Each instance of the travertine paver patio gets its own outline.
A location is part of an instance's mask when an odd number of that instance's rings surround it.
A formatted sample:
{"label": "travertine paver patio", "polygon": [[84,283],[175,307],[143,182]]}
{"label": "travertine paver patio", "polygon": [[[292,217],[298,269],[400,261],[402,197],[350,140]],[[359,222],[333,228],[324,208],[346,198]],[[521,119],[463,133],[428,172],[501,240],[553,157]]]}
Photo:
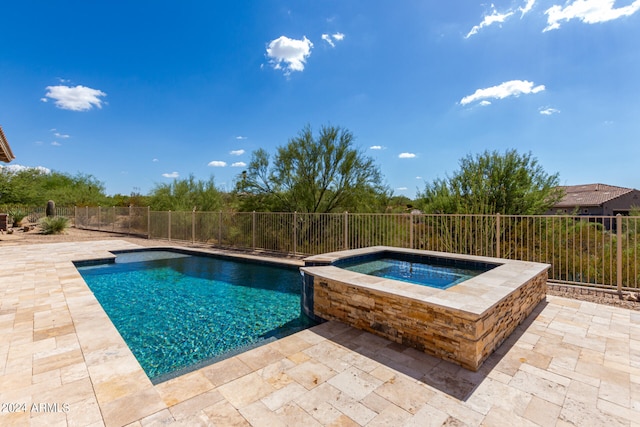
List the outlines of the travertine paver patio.
{"label": "travertine paver patio", "polygon": [[13,246],[0,246],[0,418],[0,425],[138,425],[222,425],[289,426],[343,425],[436,426],[443,425],[640,426],[640,312],[549,296],[476,373],[335,322],[329,322],[155,386],[148,379],[74,267],[70,260],[105,257],[108,250],[137,247],[130,242],[110,241]]}

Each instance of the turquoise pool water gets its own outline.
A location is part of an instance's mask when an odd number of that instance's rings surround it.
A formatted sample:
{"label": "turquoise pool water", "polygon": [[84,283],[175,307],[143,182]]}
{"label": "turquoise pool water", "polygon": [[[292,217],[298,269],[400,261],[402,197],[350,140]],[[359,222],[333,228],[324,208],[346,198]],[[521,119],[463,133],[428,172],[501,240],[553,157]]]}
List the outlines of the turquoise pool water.
{"label": "turquoise pool water", "polygon": [[363,274],[403,281],[415,284],[432,287],[440,289],[446,289],[471,278],[487,270],[485,269],[474,269],[457,267],[452,265],[434,265],[415,261],[386,257],[368,260],[362,260],[358,259],[348,262],[343,262],[337,265],[342,268]]}
{"label": "turquoise pool water", "polygon": [[294,333],[316,324],[301,313],[300,302],[301,277],[297,269],[165,251],[141,251],[117,254],[116,263],[77,267],[79,271],[151,380],[156,383],[268,341]]}

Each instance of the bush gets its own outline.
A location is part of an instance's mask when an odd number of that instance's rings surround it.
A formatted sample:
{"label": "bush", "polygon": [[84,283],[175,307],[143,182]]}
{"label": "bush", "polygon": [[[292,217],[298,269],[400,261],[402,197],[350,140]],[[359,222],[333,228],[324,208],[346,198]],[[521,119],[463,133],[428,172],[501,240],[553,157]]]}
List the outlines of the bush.
{"label": "bush", "polygon": [[40,220],[41,234],[60,234],[64,232],[69,225],[69,221],[67,217],[56,216],[54,217],[45,217]]}

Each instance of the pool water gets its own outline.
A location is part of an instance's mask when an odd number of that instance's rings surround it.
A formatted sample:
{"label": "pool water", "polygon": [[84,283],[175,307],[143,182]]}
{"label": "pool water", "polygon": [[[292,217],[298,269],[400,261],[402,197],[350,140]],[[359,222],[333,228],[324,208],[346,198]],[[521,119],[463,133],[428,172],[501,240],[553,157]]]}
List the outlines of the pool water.
{"label": "pool water", "polygon": [[485,270],[480,270],[461,268],[449,265],[433,265],[424,263],[392,258],[380,258],[367,261],[355,260],[357,261],[340,263],[338,267],[364,274],[407,282],[442,289],[446,289],[471,278],[483,272]]}
{"label": "pool water", "polygon": [[141,251],[118,255],[115,263],[78,267],[79,271],[151,380],[156,383],[255,346],[299,331],[315,324],[301,313],[300,302],[301,277],[297,269],[163,251]]}

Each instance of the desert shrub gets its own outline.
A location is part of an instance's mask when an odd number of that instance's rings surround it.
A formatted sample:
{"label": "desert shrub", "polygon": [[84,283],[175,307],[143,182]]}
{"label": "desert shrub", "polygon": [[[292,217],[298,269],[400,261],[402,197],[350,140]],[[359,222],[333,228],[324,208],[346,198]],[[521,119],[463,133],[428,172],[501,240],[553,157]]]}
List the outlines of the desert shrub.
{"label": "desert shrub", "polygon": [[53,217],[45,217],[40,220],[41,234],[60,234],[64,232],[69,225],[69,221],[67,217],[55,216]]}

